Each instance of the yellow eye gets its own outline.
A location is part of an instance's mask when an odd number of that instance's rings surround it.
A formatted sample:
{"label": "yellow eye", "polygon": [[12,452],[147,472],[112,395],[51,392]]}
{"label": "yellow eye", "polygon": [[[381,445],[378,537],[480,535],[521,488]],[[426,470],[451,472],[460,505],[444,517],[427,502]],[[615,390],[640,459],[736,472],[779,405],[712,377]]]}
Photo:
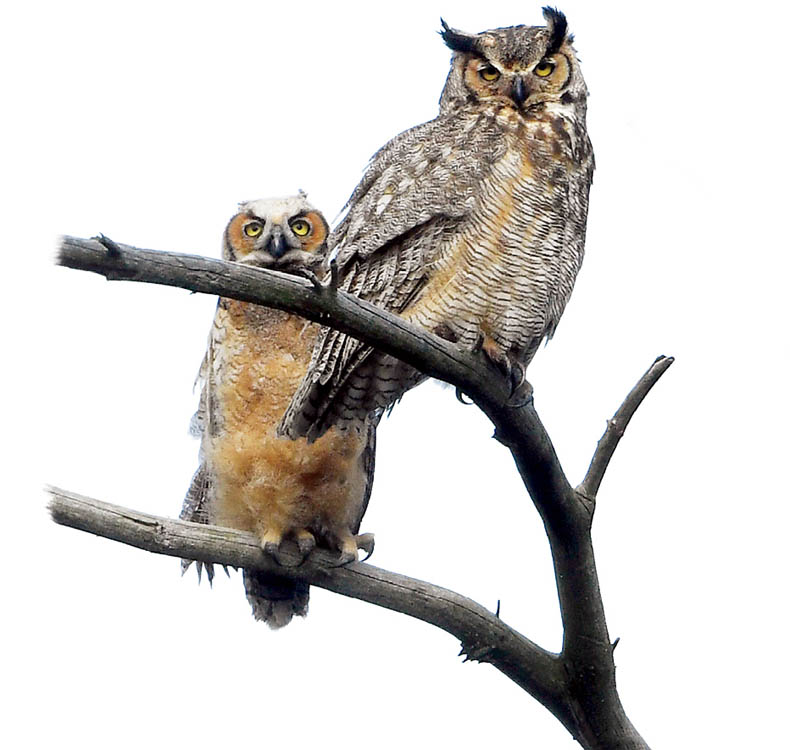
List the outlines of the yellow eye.
{"label": "yellow eye", "polygon": [[263,224],[257,221],[253,221],[248,223],[243,227],[243,231],[246,236],[251,237],[257,237],[262,233],[263,229]]}
{"label": "yellow eye", "polygon": [[555,64],[547,60],[542,60],[534,69],[535,74],[540,77],[548,77],[553,72],[555,68]]}
{"label": "yellow eye", "polygon": [[485,65],[478,69],[479,74],[482,79],[488,82],[492,82],[497,80],[500,76],[500,72],[492,65]]}
{"label": "yellow eye", "polygon": [[309,232],[311,228],[309,223],[304,219],[296,219],[289,224],[292,230],[297,236],[302,237],[306,236]]}

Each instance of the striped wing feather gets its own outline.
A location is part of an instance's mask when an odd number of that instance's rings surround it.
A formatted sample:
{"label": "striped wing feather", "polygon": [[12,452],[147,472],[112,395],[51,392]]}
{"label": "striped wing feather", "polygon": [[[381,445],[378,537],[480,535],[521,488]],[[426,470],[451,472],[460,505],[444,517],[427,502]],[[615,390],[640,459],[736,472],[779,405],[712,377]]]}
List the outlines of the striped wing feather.
{"label": "striped wing feather", "polygon": [[[342,289],[389,311],[401,313],[419,294],[444,233],[452,233],[474,206],[479,184],[503,150],[501,134],[494,118],[455,111],[398,135],[375,155],[365,175],[349,200],[347,214],[330,237],[340,271]],[[318,338],[308,373],[296,393],[280,425],[280,431],[294,438],[305,435],[313,441],[334,424],[343,427],[363,420],[370,411],[387,407],[425,377],[408,365],[335,330],[323,329]]]}

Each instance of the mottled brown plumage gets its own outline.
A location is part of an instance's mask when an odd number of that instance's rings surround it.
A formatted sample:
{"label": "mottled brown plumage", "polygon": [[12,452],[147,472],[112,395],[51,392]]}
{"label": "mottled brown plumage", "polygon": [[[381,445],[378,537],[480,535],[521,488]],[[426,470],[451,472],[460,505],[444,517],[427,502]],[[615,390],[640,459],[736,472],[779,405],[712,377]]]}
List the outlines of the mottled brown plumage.
{"label": "mottled brown plumage", "polygon": [[[375,419],[369,419],[352,431],[330,430],[311,445],[304,439],[294,441],[277,436],[274,431],[308,366],[318,327],[294,315],[230,299],[220,298],[200,376],[203,385],[199,409],[193,422],[201,440],[201,463],[185,500],[182,518],[253,532],[267,551],[277,557],[281,540],[291,537],[306,556],[317,543],[340,551],[340,562],[357,559],[357,531],[371,491],[375,443]],[[302,196],[244,203],[225,231],[223,258],[288,271],[304,266],[321,269],[326,252],[327,225],[323,217]],[[255,616],[276,628],[307,612],[308,586],[285,578],[244,571],[245,588]]]}
{"label": "mottled brown plumage", "polygon": [[[342,288],[469,349],[481,343],[484,351],[505,369],[522,375],[541,341],[553,333],[568,300],[583,257],[589,187],[592,179],[593,155],[585,124],[587,91],[562,13],[546,8],[547,27],[516,26],[470,35],[445,26],[442,36],[454,52],[437,119],[399,134],[376,154],[349,201],[347,214],[329,238],[330,249],[336,253]],[[372,410],[386,407],[424,378],[418,371],[339,332],[321,329],[308,373],[289,407],[280,429],[290,436],[320,437],[331,425],[348,426],[365,419]]]}

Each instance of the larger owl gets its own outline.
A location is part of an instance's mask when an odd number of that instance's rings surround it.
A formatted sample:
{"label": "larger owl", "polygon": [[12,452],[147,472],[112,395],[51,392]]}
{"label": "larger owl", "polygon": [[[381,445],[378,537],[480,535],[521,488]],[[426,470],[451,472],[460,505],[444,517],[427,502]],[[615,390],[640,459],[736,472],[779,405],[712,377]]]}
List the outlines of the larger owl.
{"label": "larger owl", "polygon": [[[349,199],[347,213],[328,240],[340,270],[340,287],[468,349],[479,346],[512,377],[515,390],[541,341],[552,335],[569,298],[582,261],[589,194],[595,160],[585,124],[587,91],[562,12],[544,7],[545,27],[514,26],[469,35],[443,24],[442,38],[453,51],[451,68],[441,98],[438,118],[399,134],[375,154],[363,178]],[[388,406],[424,377],[412,367],[336,331],[324,329],[319,336],[309,371],[286,414],[280,429],[293,437],[303,435],[315,440],[332,425],[359,423],[374,409]]]}
{"label": "larger owl", "polygon": [[[294,441],[275,435],[275,428],[306,371],[319,327],[292,314],[220,297],[199,378],[202,383],[200,403],[192,425],[201,439],[201,463],[186,497],[181,518],[251,532],[257,536],[264,550],[277,558],[281,541],[286,538],[294,540],[305,557],[317,543],[339,550],[338,563],[357,559],[357,543],[370,551],[371,536],[355,537],[370,494],[373,475],[376,417],[369,417],[354,431],[331,430],[310,445],[305,439]],[[223,256],[226,260],[291,272],[306,268],[319,273],[326,253],[327,222],[302,194],[287,198],[246,202],[230,221],[224,233]],[[244,584],[255,617],[276,628],[307,612],[308,586],[285,577],[245,570]]]}

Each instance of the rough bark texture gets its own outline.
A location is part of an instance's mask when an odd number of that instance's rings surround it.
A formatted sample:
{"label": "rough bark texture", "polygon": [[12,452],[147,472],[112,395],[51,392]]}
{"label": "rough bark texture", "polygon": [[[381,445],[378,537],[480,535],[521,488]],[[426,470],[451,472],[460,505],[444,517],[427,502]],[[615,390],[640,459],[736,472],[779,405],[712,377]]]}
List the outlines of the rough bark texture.
{"label": "rough bark texture", "polygon": [[[556,655],[542,649],[508,626],[494,614],[468,598],[429,583],[380,569],[363,562],[334,568],[334,555],[317,548],[302,565],[285,570],[264,553],[253,535],[235,530],[159,517],[114,505],[50,486],[50,513],[57,523],[121,542],[155,553],[248,569],[254,569],[288,575],[311,584],[403,613],[437,626],[458,638],[468,659],[491,663],[552,708],[562,694],[562,667]],[[293,543],[283,542],[281,555],[286,563],[298,564],[302,557]]]}
{"label": "rough bark texture", "polygon": [[[616,688],[614,661],[599,587],[590,533],[597,491],[620,437],[642,399],[673,361],[660,356],[631,391],[600,439],[585,480],[575,489],[569,484],[546,432],[531,402],[517,408],[508,405],[509,385],[483,356],[460,350],[452,344],[403,322],[400,318],[342,292],[278,273],[196,256],[141,250],[111,242],[65,237],[57,261],[68,267],[96,272],[108,277],[177,286],[287,310],[350,334],[405,361],[429,375],[447,381],[474,400],[495,425],[497,438],[511,450],[520,475],[545,524],[553,558],[564,634],[561,654],[549,654],[501,622],[496,616],[461,595],[363,564],[327,569],[329,560],[317,555],[309,565],[288,572],[315,585],[415,616],[458,636],[468,657],[493,664],[548,708],[585,748],[648,748],[622,709]],[[247,568],[271,569],[274,564],[264,557],[252,538],[232,531],[154,518],[53,489],[52,515],[57,521],[157,552]]]}

